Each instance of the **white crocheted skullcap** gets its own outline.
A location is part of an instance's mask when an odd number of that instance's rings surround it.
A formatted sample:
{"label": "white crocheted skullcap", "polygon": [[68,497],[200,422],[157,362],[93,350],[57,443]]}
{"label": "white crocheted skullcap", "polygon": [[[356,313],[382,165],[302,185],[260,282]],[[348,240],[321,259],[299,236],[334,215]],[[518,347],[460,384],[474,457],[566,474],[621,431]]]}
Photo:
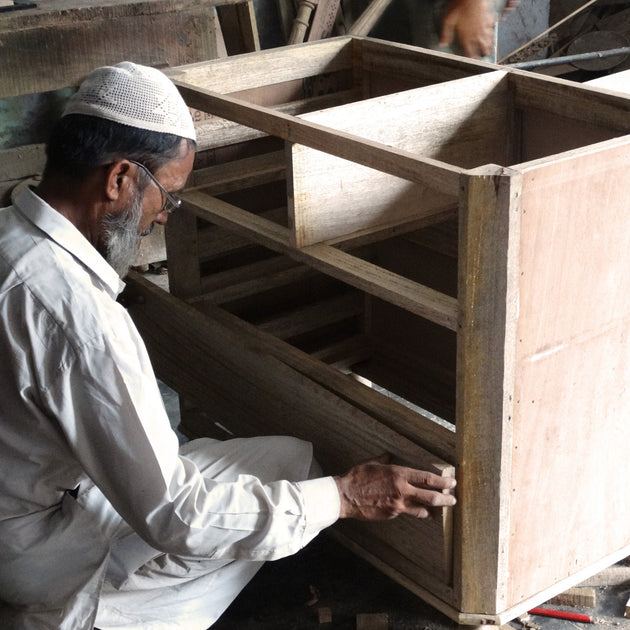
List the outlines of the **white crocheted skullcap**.
{"label": "white crocheted skullcap", "polygon": [[62,116],[73,114],[82,114],[106,119],[137,128],[176,135],[185,138],[196,140],[194,125],[189,110],[177,89],[168,77],[157,69],[129,62],[122,62],[114,66],[104,66],[96,69],[87,76],[76,93],[68,101]]}

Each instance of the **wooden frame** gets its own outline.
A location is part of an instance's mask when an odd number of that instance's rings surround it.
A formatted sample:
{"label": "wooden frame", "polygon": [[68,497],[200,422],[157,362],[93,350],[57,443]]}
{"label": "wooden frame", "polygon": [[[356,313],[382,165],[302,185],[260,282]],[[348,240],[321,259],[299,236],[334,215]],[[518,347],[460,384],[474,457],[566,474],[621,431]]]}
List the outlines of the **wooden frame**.
{"label": "wooden frame", "polygon": [[[366,38],[347,37],[188,66],[169,71],[191,105],[209,114],[199,126],[201,143],[198,167],[185,194],[186,212],[173,216],[166,231],[172,296],[137,278],[130,281],[130,310],[146,340],[159,376],[205,412],[185,419],[183,428],[191,434],[288,432],[311,440],[326,471],[335,473],[368,456],[388,451],[398,460],[457,476],[459,504],[433,520],[372,525],[341,522],[334,534],[402,584],[463,625],[503,624],[630,553],[629,506],[619,499],[615,481],[628,478],[630,464],[624,456],[630,428],[624,418],[630,395],[627,390],[630,310],[628,269],[630,202],[622,184],[630,161],[630,99],[612,92]],[[279,68],[271,86],[265,67]],[[325,87],[323,96],[309,91],[316,82]]]}

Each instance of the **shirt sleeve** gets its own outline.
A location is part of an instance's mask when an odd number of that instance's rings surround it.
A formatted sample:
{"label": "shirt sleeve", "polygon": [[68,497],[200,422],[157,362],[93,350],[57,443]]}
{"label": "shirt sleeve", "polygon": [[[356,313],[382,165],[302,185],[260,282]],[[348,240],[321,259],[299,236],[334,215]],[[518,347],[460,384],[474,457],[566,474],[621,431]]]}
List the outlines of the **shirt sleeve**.
{"label": "shirt sleeve", "polygon": [[125,521],[151,545],[162,552],[216,558],[270,560],[294,553],[339,517],[340,500],[334,479],[330,477],[305,481],[278,480],[265,483],[253,475],[240,475],[235,481],[223,482],[203,474],[191,459],[180,455],[177,437],[171,429],[144,345],[126,312],[109,313],[104,334],[75,349],[60,367],[53,385],[46,394],[51,414],[58,418],[73,452],[86,472]]}

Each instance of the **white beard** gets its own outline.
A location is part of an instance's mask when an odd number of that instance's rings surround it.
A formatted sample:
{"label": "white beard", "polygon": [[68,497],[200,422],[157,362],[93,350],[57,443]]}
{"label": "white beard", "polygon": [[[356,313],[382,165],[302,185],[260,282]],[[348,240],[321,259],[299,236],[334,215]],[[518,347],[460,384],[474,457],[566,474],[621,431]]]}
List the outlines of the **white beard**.
{"label": "white beard", "polygon": [[126,209],[115,215],[109,214],[104,216],[102,220],[106,239],[106,260],[111,265],[121,278],[125,277],[133,263],[137,253],[139,238],[138,229],[142,216],[142,209],[143,195],[138,194]]}

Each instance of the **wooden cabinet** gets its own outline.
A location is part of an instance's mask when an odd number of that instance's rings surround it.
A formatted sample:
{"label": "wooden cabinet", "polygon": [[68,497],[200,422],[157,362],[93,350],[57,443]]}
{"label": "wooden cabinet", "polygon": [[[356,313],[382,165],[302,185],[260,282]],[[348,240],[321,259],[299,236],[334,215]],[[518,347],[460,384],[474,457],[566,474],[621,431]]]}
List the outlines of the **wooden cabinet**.
{"label": "wooden cabinet", "polygon": [[630,404],[630,198],[625,187],[630,161],[630,99],[613,92],[376,40],[347,37],[184,66],[167,71],[199,114],[199,154],[182,211],[170,217],[167,233],[170,296],[138,278],[130,282],[130,310],[146,340],[159,376],[180,392],[185,407],[199,410],[184,415],[184,429],[193,435],[288,433],[310,439],[326,472],[339,473],[360,460],[388,451],[395,460],[457,477],[458,505],[425,522],[403,518],[387,523],[338,523],[334,534],[389,575],[462,624],[502,624],[630,553],[630,506],[623,495],[629,476]]}

